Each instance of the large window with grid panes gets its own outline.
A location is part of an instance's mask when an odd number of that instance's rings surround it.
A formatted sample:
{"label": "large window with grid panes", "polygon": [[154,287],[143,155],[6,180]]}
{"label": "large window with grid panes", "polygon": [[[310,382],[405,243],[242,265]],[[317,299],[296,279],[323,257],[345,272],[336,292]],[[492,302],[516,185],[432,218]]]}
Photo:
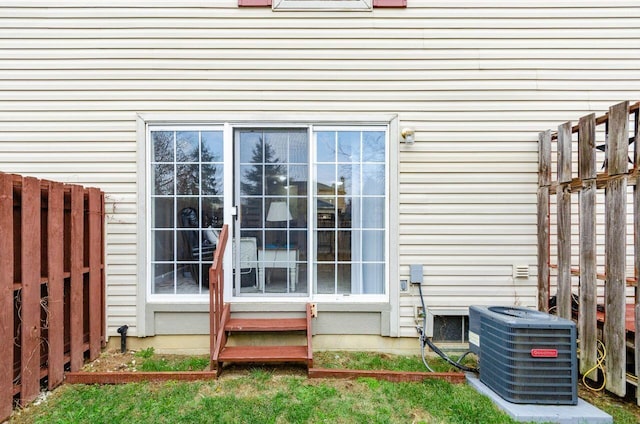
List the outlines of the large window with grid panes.
{"label": "large window with grid panes", "polygon": [[153,297],[178,299],[182,296],[205,296],[209,289],[207,270],[218,247],[218,235],[223,224],[228,224],[232,234],[226,249],[231,256],[227,284],[234,297],[276,297],[285,298],[386,296],[388,292],[388,252],[389,138],[387,125],[236,125],[149,125],[147,132],[147,198],[148,294]]}

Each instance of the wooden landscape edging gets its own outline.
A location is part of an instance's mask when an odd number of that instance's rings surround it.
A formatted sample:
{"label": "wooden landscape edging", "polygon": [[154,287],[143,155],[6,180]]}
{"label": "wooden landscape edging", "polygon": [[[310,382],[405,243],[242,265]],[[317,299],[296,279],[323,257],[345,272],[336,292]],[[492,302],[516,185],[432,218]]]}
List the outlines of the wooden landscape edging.
{"label": "wooden landscape edging", "polygon": [[308,375],[309,378],[327,378],[352,379],[365,377],[394,382],[420,382],[426,380],[437,379],[456,384],[465,382],[466,378],[465,374],[461,372],[417,372],[397,371],[375,370],[361,370],[339,369],[317,368],[309,368]]}
{"label": "wooden landscape edging", "polygon": [[95,359],[106,342],[104,303],[105,280],[104,271],[104,194],[96,188],[90,188],[0,172],[0,359],[0,423],[9,418],[15,404],[26,405],[37,397],[46,379],[48,389],[52,389],[62,383],[65,366],[69,365],[72,370],[79,369],[86,358]]}
{"label": "wooden landscape edging", "polygon": [[70,384],[121,384],[141,382],[186,381],[214,380],[218,378],[216,371],[190,371],[168,372],[118,372],[85,372],[80,371],[76,372],[69,372],[65,374],[65,383]]}
{"label": "wooden landscape edging", "polygon": [[[140,382],[188,381],[214,380],[218,378],[216,371],[191,371],[169,372],[139,372],[135,371],[129,372],[67,372],[64,383],[71,384],[122,384]],[[365,377],[394,382],[419,382],[434,379],[446,381],[453,384],[465,383],[466,378],[465,374],[460,372],[416,372],[373,370],[355,370],[343,369],[309,368],[308,373],[308,378],[319,378],[352,379]]]}
{"label": "wooden landscape edging", "polygon": [[[635,287],[635,353],[636,377],[640,371],[640,338],[638,332],[640,325],[640,294],[638,290],[638,273],[640,269],[640,183],[639,119],[640,102],[630,105],[627,100],[611,107],[606,115],[598,117],[592,114],[580,118],[578,125],[572,126],[570,121],[561,125],[553,136],[548,130],[539,134],[538,201],[538,308],[547,311],[550,283],[550,269],[557,269],[557,312],[560,317],[573,318],[571,307],[572,295],[572,275],[579,276],[579,298],[578,327],[580,343],[580,370],[583,374],[596,364],[598,332],[597,317],[597,281],[604,281],[604,321],[602,337],[607,353],[605,365],[607,391],[625,397],[627,385],[626,287]],[[604,190],[604,273],[598,273],[596,227],[597,190]],[[628,214],[627,210],[628,186],[633,186],[634,262],[635,274],[626,276],[627,240]],[[550,244],[550,197],[554,193],[557,197],[556,257],[552,259]],[[571,197],[575,192],[580,196],[577,220],[579,224],[579,243],[572,246],[572,234]],[[557,140],[557,180],[551,181],[551,142]],[[595,157],[597,149],[605,151],[604,170],[598,174]],[[596,127],[604,124],[604,146],[596,146]],[[578,136],[577,150],[572,149],[572,136],[576,132]],[[634,121],[633,136],[629,137],[629,121]],[[579,267],[572,266],[571,259],[579,256]],[[571,165],[576,150],[578,161],[577,168]],[[629,156],[629,146],[634,141],[634,153]],[[629,157],[633,158],[633,169],[628,168]],[[571,251],[572,247],[579,250],[579,255]],[[577,177],[572,175],[573,169],[577,169]]]}

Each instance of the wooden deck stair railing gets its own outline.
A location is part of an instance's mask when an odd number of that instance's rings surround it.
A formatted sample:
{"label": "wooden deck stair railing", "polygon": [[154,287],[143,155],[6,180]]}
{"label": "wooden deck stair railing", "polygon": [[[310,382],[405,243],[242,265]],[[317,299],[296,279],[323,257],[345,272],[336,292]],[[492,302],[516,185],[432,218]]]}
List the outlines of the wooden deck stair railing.
{"label": "wooden deck stair railing", "polygon": [[225,306],[224,303],[224,278],[223,259],[228,239],[228,225],[224,225],[220,234],[213,259],[213,263],[209,270],[210,300],[210,356],[211,368],[215,364],[214,355],[218,340],[218,335],[220,328],[223,328],[222,321]]}
{"label": "wooden deck stair railing", "polygon": [[[223,289],[224,285],[222,259],[228,239],[228,228],[225,224],[222,230],[212,266],[210,270],[210,319],[211,331],[210,340],[211,344],[210,353],[211,369],[216,369],[216,376],[220,375],[223,363],[298,363],[306,365],[308,369],[313,366],[311,321],[312,315],[312,308],[310,304],[306,305],[305,316],[298,318],[232,318],[230,305],[224,303]],[[230,332],[241,333],[254,332],[278,334],[305,332],[306,336],[306,345],[232,346],[226,346]]]}

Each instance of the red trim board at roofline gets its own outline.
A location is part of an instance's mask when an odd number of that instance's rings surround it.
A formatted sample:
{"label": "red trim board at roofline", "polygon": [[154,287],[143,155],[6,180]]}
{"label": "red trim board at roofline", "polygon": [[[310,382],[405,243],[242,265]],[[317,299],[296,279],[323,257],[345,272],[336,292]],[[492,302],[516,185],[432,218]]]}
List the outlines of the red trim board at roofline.
{"label": "red trim board at roofline", "polygon": [[[373,0],[373,8],[407,8],[407,0]],[[238,7],[272,7],[272,0],[238,0]]]}

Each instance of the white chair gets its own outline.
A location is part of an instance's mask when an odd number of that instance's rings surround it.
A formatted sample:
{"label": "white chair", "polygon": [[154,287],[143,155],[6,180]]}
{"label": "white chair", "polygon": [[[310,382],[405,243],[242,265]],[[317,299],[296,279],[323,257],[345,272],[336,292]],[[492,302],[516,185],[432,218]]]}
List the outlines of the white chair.
{"label": "white chair", "polygon": [[[257,239],[254,237],[244,237],[240,239],[240,265],[241,285],[242,283],[242,276],[254,274],[253,286],[257,287],[258,283],[257,278],[258,258]],[[236,251],[235,246],[235,239],[232,244],[234,255]],[[234,257],[234,268],[236,265],[236,260]]]}

